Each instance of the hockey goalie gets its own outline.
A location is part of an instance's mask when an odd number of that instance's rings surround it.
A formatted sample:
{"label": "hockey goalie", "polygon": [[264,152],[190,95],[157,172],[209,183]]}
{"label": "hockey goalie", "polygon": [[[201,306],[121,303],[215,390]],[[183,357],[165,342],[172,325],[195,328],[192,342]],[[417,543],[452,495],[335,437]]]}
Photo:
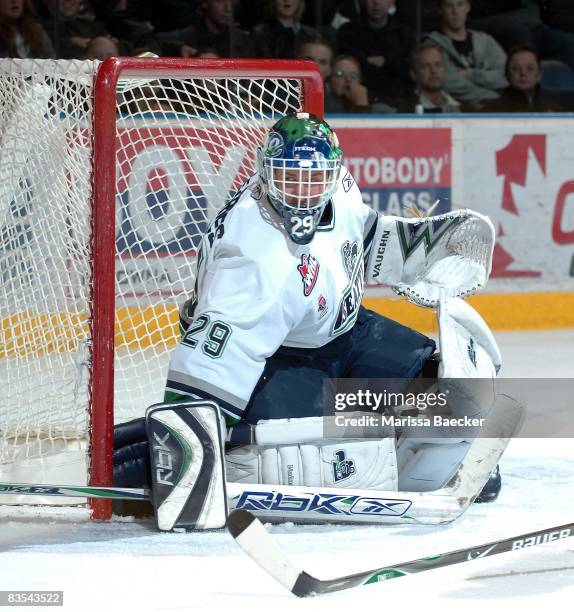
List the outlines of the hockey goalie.
{"label": "hockey goalie", "polygon": [[[324,382],[335,379],[398,380],[393,392],[406,392],[417,378],[428,379],[430,387],[451,391],[448,409],[450,416],[472,418],[487,414],[497,397],[494,380],[501,363],[500,352],[485,322],[462,298],[482,288],[489,277],[495,232],[488,218],[466,209],[435,216],[403,218],[378,214],[363,203],[360,191],[349,171],[342,164],[342,154],[335,132],[320,118],[302,113],[282,117],[269,131],[258,153],[257,172],[234,194],[216,216],[202,240],[198,256],[195,287],[180,312],[182,339],[171,356],[163,407],[148,416],[147,429],[142,419],[115,427],[114,478],[116,486],[162,485],[161,453],[149,453],[150,447],[159,448],[170,430],[185,438],[187,429],[195,429],[195,449],[199,448],[196,420],[203,420],[201,429],[212,431],[204,447],[222,446],[227,480],[234,482],[396,491],[433,491],[445,485],[460,466],[477,433],[475,428],[452,426],[446,435],[409,436],[408,428],[381,429],[380,436],[325,438]],[[384,284],[417,305],[437,309],[440,343],[360,305],[365,283]],[[497,469],[484,477],[470,497],[479,501],[494,501],[501,486]],[[192,487],[183,485],[180,500],[166,522],[168,527],[186,523],[178,518],[181,508],[191,505],[196,517],[201,508],[185,499]],[[455,381],[482,380],[479,392],[462,388]],[[212,406],[203,416],[194,415],[194,405],[203,406]],[[155,494],[156,512],[168,497]],[[394,406],[395,415],[408,407]],[[206,482],[201,496],[211,490]],[[169,418],[180,428],[169,427]]]}

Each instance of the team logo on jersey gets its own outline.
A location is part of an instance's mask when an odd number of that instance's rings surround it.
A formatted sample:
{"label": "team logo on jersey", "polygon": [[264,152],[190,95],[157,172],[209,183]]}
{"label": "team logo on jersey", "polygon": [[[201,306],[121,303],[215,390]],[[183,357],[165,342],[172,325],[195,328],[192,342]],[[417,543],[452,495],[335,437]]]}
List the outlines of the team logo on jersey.
{"label": "team logo on jersey", "polygon": [[355,266],[359,252],[359,247],[358,242],[354,242],[346,241],[342,247],[342,252],[343,262],[348,278],[351,279]]}
{"label": "team logo on jersey", "polygon": [[343,293],[331,334],[334,336],[350,329],[356,319],[363,295],[364,283],[364,264],[362,248],[358,241],[353,242],[347,241],[342,245],[342,255],[344,268],[349,278],[349,283]]}
{"label": "team logo on jersey", "polygon": [[334,453],[335,461],[332,461],[334,482],[336,483],[346,479],[353,475],[356,471],[354,460],[346,458],[346,454],[344,450],[339,450]]}
{"label": "team logo on jersey", "polygon": [[355,181],[349,171],[348,170],[342,180],[343,188],[346,193],[351,189]]}
{"label": "team logo on jersey", "polygon": [[260,200],[263,194],[263,190],[262,186],[260,182],[259,182],[252,188],[251,193],[251,197],[256,201]]}
{"label": "team logo on jersey", "polygon": [[477,363],[476,352],[475,343],[472,337],[471,337],[468,344],[467,349],[468,355],[471,362],[474,366],[475,368],[477,367]]}
{"label": "team logo on jersey", "polygon": [[326,315],[328,310],[327,303],[326,299],[323,294],[321,294],[318,299],[318,307],[319,319],[321,319]]}
{"label": "team logo on jersey", "polygon": [[302,277],[304,295],[309,296],[313,289],[317,280],[320,266],[318,260],[310,254],[303,254],[301,257],[301,264],[298,265],[297,268]]}

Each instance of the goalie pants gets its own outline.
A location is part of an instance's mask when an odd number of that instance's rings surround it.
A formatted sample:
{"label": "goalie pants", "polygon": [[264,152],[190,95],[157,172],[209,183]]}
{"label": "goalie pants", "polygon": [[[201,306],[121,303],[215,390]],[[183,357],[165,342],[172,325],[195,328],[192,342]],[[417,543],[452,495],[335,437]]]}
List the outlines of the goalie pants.
{"label": "goalie pants", "polygon": [[361,306],[354,328],[322,347],[313,349],[282,347],[268,359],[263,373],[244,412],[244,421],[253,424],[262,419],[297,418],[323,415],[323,383],[326,379],[339,378],[375,378],[398,379],[392,391],[404,391],[412,378],[417,376],[436,347],[433,340],[409,328]]}

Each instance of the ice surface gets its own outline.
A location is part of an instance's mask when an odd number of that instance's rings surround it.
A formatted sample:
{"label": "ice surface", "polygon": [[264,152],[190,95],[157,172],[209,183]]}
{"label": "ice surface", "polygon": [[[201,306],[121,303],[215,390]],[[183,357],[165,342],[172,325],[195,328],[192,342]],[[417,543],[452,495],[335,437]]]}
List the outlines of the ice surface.
{"label": "ice surface", "polygon": [[[0,590],[31,589],[64,590],[64,610],[178,610],[253,610],[254,606],[275,611],[333,609],[422,610],[494,612],[512,610],[571,610],[574,596],[574,538],[360,588],[315,599],[297,600],[242,553],[228,533],[156,534],[151,523],[122,520],[99,524],[87,521],[85,509],[50,510],[4,508],[0,508]],[[445,526],[294,526],[289,524],[267,528],[293,559],[310,572],[322,578],[365,570],[552,526],[574,522],[574,453],[572,439],[533,440],[521,439],[512,441],[501,463],[503,489],[496,503],[472,506],[456,523]],[[574,377],[574,330],[497,334],[505,360],[503,374],[508,377]]]}

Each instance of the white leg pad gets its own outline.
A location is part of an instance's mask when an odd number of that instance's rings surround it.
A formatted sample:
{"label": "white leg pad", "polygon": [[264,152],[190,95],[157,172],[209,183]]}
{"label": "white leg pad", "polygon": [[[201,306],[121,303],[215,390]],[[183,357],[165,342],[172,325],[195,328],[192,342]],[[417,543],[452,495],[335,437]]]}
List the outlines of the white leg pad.
{"label": "white leg pad", "polygon": [[[438,380],[432,388],[435,393],[448,392],[448,408],[451,416],[457,419],[462,417],[481,418],[487,415],[496,397],[496,374],[502,363],[500,351],[494,338],[486,323],[474,309],[460,298],[440,299],[438,311],[439,337],[441,360],[438,371]],[[419,437],[425,433],[421,428],[403,428],[402,435],[398,442],[399,490],[418,491],[435,490],[445,485],[462,462],[480,428],[453,425],[452,427],[429,428],[425,438]]]}
{"label": "white leg pad", "polygon": [[502,357],[494,336],[483,319],[470,305],[460,298],[440,299],[438,312],[439,334],[439,340],[441,356],[438,373],[439,378],[494,378],[502,363]]}
{"label": "white leg pad", "polygon": [[233,482],[286,485],[355,488],[381,490],[397,490],[397,468],[394,439],[389,438],[380,440],[344,440],[316,441],[312,443],[266,447],[249,446],[234,449],[226,453],[227,478]]}
{"label": "white leg pad", "polygon": [[470,443],[459,439],[441,440],[441,443],[436,443],[421,442],[415,439],[400,441],[397,452],[400,467],[398,485],[400,491],[414,491],[419,492],[436,490],[444,486],[450,479],[460,465],[470,447]]}
{"label": "white leg pad", "polygon": [[226,453],[226,466],[228,479],[233,482],[306,486],[332,486],[344,488],[370,488],[383,490],[397,490],[397,468],[394,437],[379,439],[346,439],[336,440],[319,438],[322,432],[322,417],[299,419],[285,419],[259,422],[256,427],[255,438],[259,444],[236,448]]}

